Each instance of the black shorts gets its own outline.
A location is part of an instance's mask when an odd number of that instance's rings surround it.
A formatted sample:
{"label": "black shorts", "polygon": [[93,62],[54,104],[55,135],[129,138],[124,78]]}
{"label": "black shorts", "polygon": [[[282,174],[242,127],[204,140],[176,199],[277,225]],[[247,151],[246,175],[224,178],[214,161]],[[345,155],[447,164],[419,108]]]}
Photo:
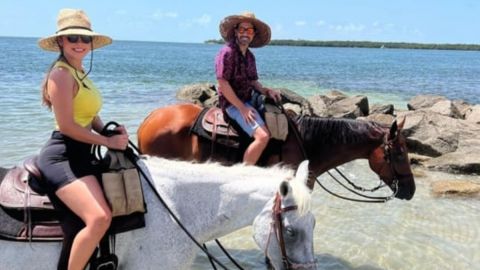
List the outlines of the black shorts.
{"label": "black shorts", "polygon": [[74,140],[58,131],[54,131],[51,137],[42,149],[37,160],[37,165],[42,173],[43,179],[42,183],[46,188],[48,193],[52,194],[65,185],[70,183],[75,180],[88,175],[100,176],[102,171],[98,161],[91,152],[92,145]]}

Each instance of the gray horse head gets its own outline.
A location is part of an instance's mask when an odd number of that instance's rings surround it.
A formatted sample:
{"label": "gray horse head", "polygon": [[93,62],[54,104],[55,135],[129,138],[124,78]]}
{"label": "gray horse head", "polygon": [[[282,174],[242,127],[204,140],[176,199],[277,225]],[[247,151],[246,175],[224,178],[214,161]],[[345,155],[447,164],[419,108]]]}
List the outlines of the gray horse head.
{"label": "gray horse head", "polygon": [[313,234],[315,223],[314,215],[310,211],[310,191],[306,185],[308,178],[308,161],[304,161],[299,166],[294,179],[282,182],[279,187],[276,198],[268,202],[260,214],[256,218],[253,224],[254,236],[255,241],[260,248],[264,250],[272,265],[276,269],[316,269],[313,245]]}

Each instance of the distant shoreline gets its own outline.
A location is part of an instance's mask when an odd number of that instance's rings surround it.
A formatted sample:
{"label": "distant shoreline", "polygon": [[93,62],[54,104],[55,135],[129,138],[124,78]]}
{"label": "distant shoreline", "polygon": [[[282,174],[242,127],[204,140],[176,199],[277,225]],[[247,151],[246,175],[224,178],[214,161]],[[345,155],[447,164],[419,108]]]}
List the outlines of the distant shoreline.
{"label": "distant shoreline", "polygon": [[[418,43],[396,42],[382,42],[360,41],[321,41],[301,40],[281,39],[279,40],[271,40],[269,45],[274,46],[293,46],[316,47],[336,47],[359,48],[373,48],[386,49],[390,48],[409,49],[443,50],[457,50],[476,51],[480,51],[480,45],[474,44],[436,44],[432,43],[428,44]],[[222,44],[225,42],[221,39],[210,39],[212,40],[207,40],[203,43],[210,44]]]}

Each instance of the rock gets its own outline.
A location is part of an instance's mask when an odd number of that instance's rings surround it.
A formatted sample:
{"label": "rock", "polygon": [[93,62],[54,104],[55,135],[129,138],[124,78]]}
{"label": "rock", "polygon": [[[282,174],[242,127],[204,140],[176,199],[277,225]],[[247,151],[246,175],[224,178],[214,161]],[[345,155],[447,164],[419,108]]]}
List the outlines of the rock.
{"label": "rock", "polygon": [[414,97],[408,102],[407,106],[409,110],[416,110],[424,108],[429,108],[439,101],[446,100],[447,100],[445,97],[437,95],[419,95]]}
{"label": "rock", "polygon": [[465,116],[465,120],[472,123],[476,124],[480,124],[480,105],[476,105],[471,107],[466,111]]}
{"label": "rock", "polygon": [[317,95],[308,99],[311,105],[313,112],[314,115],[321,117],[328,117],[328,107],[331,102],[326,96],[321,95]]}
{"label": "rock", "polygon": [[407,138],[407,143],[409,150],[427,156],[436,157],[446,153],[454,152],[457,149],[462,125],[455,119],[429,111],[422,110],[398,114],[398,117],[406,117],[406,121],[403,129],[403,133]]}
{"label": "rock", "polygon": [[344,99],[350,97],[348,96],[342,92],[338,90],[332,90],[328,92],[327,92],[325,96],[330,101],[328,105],[330,105],[335,102],[337,102]]}
{"label": "rock", "polygon": [[463,119],[463,118],[457,108],[457,107],[454,106],[452,101],[448,100],[441,100],[436,103],[431,107],[426,109],[446,116],[459,119]]}
{"label": "rock", "polygon": [[371,114],[366,117],[360,117],[356,118],[359,119],[377,122],[381,124],[383,124],[387,126],[391,126],[391,125],[395,119],[396,118],[392,115],[388,114],[381,114],[377,113],[375,114]]}
{"label": "rock", "polygon": [[301,113],[307,115],[312,115],[313,113],[312,107],[307,99],[288,89],[284,88],[275,88],[275,90],[277,90],[281,92],[282,96],[282,103],[286,103],[297,104],[301,109]]}
{"label": "rock", "polygon": [[300,115],[302,112],[302,107],[301,109],[300,105],[292,103],[285,103],[287,104],[283,104],[284,109],[287,110],[293,111],[296,115]]}
{"label": "rock", "polygon": [[394,105],[390,104],[385,105],[379,104],[373,104],[370,109],[369,114],[384,114],[393,115],[394,111]]}
{"label": "rock", "polygon": [[431,157],[417,154],[415,153],[410,153],[409,151],[408,157],[409,155],[410,163],[410,164],[417,165],[422,165],[426,162],[432,159]]}
{"label": "rock", "polygon": [[176,94],[177,99],[188,102],[194,103],[206,107],[205,102],[210,99],[217,96],[215,85],[211,83],[197,83],[193,84],[187,85],[178,90]]}
{"label": "rock", "polygon": [[367,116],[369,113],[368,97],[364,96],[356,96],[352,97],[348,97],[335,102],[329,106],[328,111],[329,116],[340,118],[350,118],[354,119],[361,116]]}
{"label": "rock", "polygon": [[461,118],[464,119],[467,112],[471,107],[472,106],[468,103],[462,100],[454,100],[453,103],[453,105],[460,114]]}
{"label": "rock", "polygon": [[476,183],[471,181],[463,180],[441,180],[443,181],[438,181],[431,184],[431,189],[433,194],[437,196],[445,195],[468,196],[476,196],[480,194],[480,183]]}

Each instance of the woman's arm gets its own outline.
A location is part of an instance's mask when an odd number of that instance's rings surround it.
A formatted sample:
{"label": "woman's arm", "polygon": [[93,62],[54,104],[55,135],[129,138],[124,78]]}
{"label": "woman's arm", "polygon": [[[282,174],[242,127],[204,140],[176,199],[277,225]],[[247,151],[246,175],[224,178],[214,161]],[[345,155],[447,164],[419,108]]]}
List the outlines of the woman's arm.
{"label": "woman's arm", "polygon": [[[60,132],[74,139],[85,143],[103,145],[115,149],[125,149],[128,142],[128,136],[124,134],[110,137],[106,137],[92,132],[74,122],[73,111],[73,100],[75,92],[78,87],[75,80],[67,70],[59,68],[52,70],[48,79],[48,92],[54,113]],[[94,122],[91,127],[95,129],[104,124],[100,122]]]}

